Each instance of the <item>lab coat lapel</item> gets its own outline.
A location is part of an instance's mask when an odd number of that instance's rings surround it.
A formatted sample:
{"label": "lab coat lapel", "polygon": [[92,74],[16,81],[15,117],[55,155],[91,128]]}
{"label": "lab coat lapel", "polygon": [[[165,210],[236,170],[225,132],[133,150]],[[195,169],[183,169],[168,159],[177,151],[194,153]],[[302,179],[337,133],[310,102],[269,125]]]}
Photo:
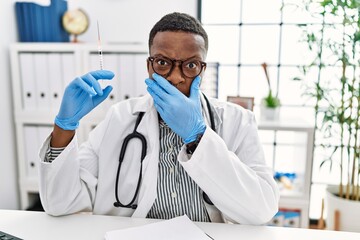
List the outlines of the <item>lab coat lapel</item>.
{"label": "lab coat lapel", "polygon": [[218,132],[219,126],[220,126],[222,122],[218,112],[216,108],[211,104],[211,99],[209,99],[211,109],[208,109],[206,100],[205,99],[203,95],[204,94],[200,94],[200,99],[204,116],[205,116],[205,121],[206,125],[211,127],[210,121],[211,123],[209,110],[211,111],[214,119],[215,129],[216,132]]}

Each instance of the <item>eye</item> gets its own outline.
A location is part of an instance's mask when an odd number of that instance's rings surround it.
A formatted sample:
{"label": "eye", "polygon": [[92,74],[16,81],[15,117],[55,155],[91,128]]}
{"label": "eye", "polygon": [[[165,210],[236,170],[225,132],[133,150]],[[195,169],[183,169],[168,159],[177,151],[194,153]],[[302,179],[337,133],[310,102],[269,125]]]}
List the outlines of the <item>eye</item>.
{"label": "eye", "polygon": [[190,69],[194,69],[198,67],[199,65],[200,64],[196,61],[191,61],[193,62],[188,62],[186,63],[186,67]]}
{"label": "eye", "polygon": [[156,64],[160,65],[161,66],[165,66],[169,65],[169,62],[164,59],[158,58],[155,59]]}

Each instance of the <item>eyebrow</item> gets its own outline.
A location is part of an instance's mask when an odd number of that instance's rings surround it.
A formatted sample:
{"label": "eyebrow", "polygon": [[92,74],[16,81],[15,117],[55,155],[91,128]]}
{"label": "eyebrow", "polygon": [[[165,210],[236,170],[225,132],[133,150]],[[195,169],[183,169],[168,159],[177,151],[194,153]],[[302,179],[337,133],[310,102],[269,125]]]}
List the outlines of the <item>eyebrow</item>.
{"label": "eyebrow", "polygon": [[161,54],[156,54],[151,57],[161,57],[166,58],[171,60],[180,61],[187,61],[193,59],[195,60],[204,61],[202,60],[197,56],[193,56],[189,58],[185,59],[175,59],[165,56]]}

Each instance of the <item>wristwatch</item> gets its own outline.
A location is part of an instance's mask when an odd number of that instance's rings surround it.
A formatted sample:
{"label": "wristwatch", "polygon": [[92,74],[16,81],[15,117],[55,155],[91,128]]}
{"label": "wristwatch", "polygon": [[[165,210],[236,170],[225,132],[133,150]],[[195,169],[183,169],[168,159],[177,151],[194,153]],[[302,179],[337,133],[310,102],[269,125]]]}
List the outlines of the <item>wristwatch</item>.
{"label": "wristwatch", "polygon": [[186,145],[186,153],[189,154],[193,154],[195,151],[202,137],[202,134],[199,134],[194,142],[192,142]]}

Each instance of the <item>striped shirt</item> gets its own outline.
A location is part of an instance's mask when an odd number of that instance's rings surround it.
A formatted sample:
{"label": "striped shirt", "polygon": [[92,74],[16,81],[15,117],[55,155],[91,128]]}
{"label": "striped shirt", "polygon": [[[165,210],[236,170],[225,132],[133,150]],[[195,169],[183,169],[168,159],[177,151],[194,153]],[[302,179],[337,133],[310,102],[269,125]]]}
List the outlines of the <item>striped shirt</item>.
{"label": "striped shirt", "polygon": [[[146,218],[165,219],[169,219],[186,214],[192,221],[210,222],[210,219],[208,215],[202,195],[202,192],[198,185],[194,182],[177,160],[177,156],[183,144],[181,137],[175,133],[162,121],[160,121],[160,148],[157,184],[157,197],[152,207],[148,213]],[[46,155],[45,162],[52,162],[65,148],[57,148],[49,147]]]}
{"label": "striped shirt", "polygon": [[160,156],[158,169],[157,184],[157,197],[147,216],[149,218],[164,219],[168,219],[186,214],[191,220],[195,221],[208,222],[210,221],[202,196],[202,191],[187,173],[177,160],[177,156],[183,144],[182,139],[175,133],[162,121],[160,121]]}
{"label": "striped shirt", "polygon": [[45,158],[44,162],[48,162],[50,163],[56,159],[65,148],[57,148],[51,147],[49,146],[46,152]]}

